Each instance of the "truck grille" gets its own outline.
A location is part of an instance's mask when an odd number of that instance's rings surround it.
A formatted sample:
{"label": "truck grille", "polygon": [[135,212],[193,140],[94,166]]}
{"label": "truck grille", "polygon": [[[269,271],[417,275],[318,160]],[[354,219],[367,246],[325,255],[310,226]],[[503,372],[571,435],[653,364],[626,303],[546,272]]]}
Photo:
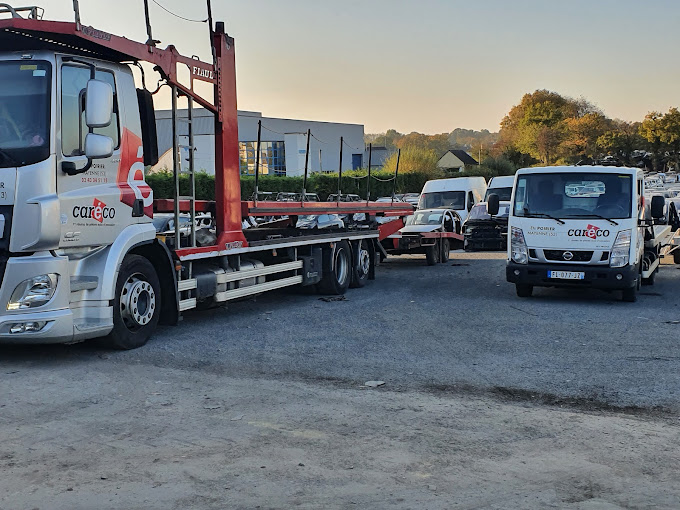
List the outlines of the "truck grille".
{"label": "truck grille", "polygon": [[[588,262],[592,259],[593,251],[582,251],[560,250],[544,250],[544,255],[546,260],[556,261],[583,262]],[[566,252],[572,253],[572,257],[567,256],[567,258],[563,257]]]}

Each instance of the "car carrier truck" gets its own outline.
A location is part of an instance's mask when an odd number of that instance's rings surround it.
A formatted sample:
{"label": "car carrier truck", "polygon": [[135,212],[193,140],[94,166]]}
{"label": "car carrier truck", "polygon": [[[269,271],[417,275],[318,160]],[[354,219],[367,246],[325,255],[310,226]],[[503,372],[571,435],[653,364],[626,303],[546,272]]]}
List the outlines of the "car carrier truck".
{"label": "car carrier truck", "polygon": [[[570,167],[548,167],[521,169],[516,173],[508,225],[509,236],[506,275],[508,281],[515,284],[518,297],[530,297],[535,286],[552,287],[586,287],[621,291],[623,301],[635,301],[640,284],[653,284],[662,257],[671,254],[678,263],[679,225],[676,213],[670,222],[664,223],[665,198],[653,195],[650,204],[645,204],[645,184],[642,169],[605,166],[575,166]],[[488,201],[491,215],[498,213],[498,196],[491,194]]]}
{"label": "car carrier truck", "polygon": [[[180,55],[173,45],[161,50],[152,36],[146,1],[147,43],[140,43],[81,24],[78,1],[74,0],[75,22],[59,22],[42,19],[41,8],[0,6],[0,123],[0,342],[69,343],[103,336],[112,347],[127,349],[143,346],[159,323],[176,324],[184,311],[294,285],[316,285],[324,293],[344,293],[349,286],[360,287],[373,277],[378,241],[397,231],[414,208],[406,203],[346,202],[307,202],[304,188],[299,202],[241,201],[237,119],[234,40],[225,33],[223,22],[213,23],[209,0],[208,11],[212,64]],[[146,90],[143,61],[151,65],[171,94],[172,105],[175,194],[173,200],[154,200],[143,170],[158,160],[152,92]],[[193,163],[192,109],[195,104],[215,114],[215,201],[196,200]],[[335,214],[365,219],[336,229],[296,229],[296,216]],[[175,214],[175,232],[159,238],[152,223],[154,211]],[[178,127],[182,123],[188,131],[190,162],[186,170],[178,163],[179,144]],[[206,213],[214,216],[215,230],[196,230],[195,215]],[[278,222],[243,229],[244,218],[277,217]],[[180,235],[179,215],[191,215],[189,234]],[[188,172],[191,191],[179,194],[179,175]],[[203,81],[214,94],[209,99],[198,93],[196,84]],[[187,102],[187,116],[180,117],[177,107],[178,97]],[[378,226],[376,216],[397,217]]]}

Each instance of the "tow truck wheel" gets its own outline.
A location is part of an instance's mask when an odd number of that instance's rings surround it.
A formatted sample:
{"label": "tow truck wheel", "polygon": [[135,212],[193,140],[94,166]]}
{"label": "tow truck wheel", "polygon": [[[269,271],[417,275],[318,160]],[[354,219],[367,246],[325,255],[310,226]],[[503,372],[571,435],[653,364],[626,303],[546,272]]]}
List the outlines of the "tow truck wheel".
{"label": "tow truck wheel", "polygon": [[427,264],[431,266],[437,264],[439,260],[439,243],[437,240],[434,245],[425,247],[425,251]]}
{"label": "tow truck wheel", "polygon": [[673,259],[675,264],[680,264],[680,249],[675,249],[677,250],[673,251]]}
{"label": "tow truck wheel", "polygon": [[520,284],[516,284],[516,293],[518,297],[520,297],[527,298],[532,296],[533,291],[533,287],[532,285]]}
{"label": "tow truck wheel", "polygon": [[360,288],[365,286],[368,280],[371,262],[371,254],[368,248],[368,244],[366,240],[360,240],[356,251],[354,252],[357,260],[354,260],[350,286],[352,288]]}
{"label": "tow truck wheel", "polygon": [[113,331],[104,339],[107,345],[114,348],[127,350],[141,347],[147,342],[157,325],[161,308],[160,284],[155,269],[146,258],[136,255],[128,255],[124,260],[121,266],[116,285],[113,315]]}
{"label": "tow truck wheel", "polygon": [[324,248],[323,276],[321,280],[316,286],[319,293],[331,295],[340,295],[344,294],[350,285],[352,270],[352,259],[349,244],[346,240],[337,243],[332,247]]}
{"label": "tow truck wheel", "polygon": [[445,263],[449,261],[450,253],[450,242],[448,238],[444,238],[443,240],[442,238],[441,260],[442,263]]}

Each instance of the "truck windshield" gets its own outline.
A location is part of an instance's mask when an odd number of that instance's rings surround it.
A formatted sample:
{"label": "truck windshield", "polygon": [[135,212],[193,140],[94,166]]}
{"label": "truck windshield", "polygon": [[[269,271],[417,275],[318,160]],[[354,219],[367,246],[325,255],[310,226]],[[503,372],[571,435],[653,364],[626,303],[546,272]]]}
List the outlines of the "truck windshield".
{"label": "truck windshield", "polygon": [[511,201],[512,187],[502,187],[500,188],[488,188],[485,195],[484,200],[486,203],[490,194],[497,194],[500,201]]}
{"label": "truck windshield", "polygon": [[48,62],[23,60],[21,61],[0,61],[0,167],[15,167],[37,163],[48,158],[50,152],[49,144],[51,66]]}
{"label": "truck windshield", "polygon": [[465,209],[465,191],[442,191],[440,192],[434,192],[423,194],[420,199],[419,206],[417,206],[421,209],[446,208],[448,209],[461,210]]}
{"label": "truck windshield", "polygon": [[629,174],[591,173],[548,173],[522,175],[518,178],[514,206],[514,216],[539,216],[565,219],[572,218],[630,218],[632,209],[632,192],[633,176]]}

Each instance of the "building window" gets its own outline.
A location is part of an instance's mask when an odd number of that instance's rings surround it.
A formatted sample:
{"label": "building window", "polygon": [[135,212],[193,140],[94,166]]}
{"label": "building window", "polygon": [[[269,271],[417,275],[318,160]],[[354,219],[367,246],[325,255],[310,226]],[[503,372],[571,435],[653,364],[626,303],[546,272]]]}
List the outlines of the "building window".
{"label": "building window", "polygon": [[[259,171],[260,175],[268,175],[285,176],[286,174],[284,142],[260,142],[260,154]],[[240,165],[241,175],[255,175],[257,142],[239,142],[240,156]]]}

